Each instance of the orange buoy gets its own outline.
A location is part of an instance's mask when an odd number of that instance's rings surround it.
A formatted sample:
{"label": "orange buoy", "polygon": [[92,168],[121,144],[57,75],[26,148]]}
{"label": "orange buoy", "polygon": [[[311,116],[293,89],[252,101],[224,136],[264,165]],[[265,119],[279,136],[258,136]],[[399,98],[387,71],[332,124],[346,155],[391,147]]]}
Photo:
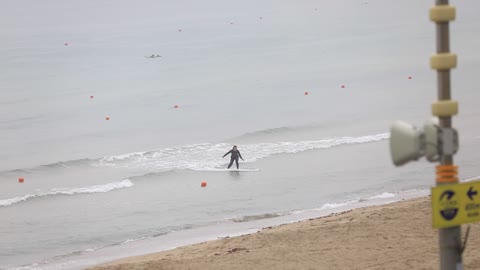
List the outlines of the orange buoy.
{"label": "orange buoy", "polygon": [[106,115],[105,120],[110,120],[110,118],[111,117],[107,116]]}
{"label": "orange buoy", "polygon": [[309,95],[309,93],[310,92],[306,91],[305,90],[304,95]]}
{"label": "orange buoy", "polygon": [[201,183],[201,187],[206,187],[207,186],[207,182],[203,181]]}
{"label": "orange buoy", "polygon": [[178,105],[174,105],[174,107],[176,110],[179,106]]}
{"label": "orange buoy", "polygon": [[21,183],[25,182],[24,181],[24,179],[25,178],[22,177],[18,178],[18,182]]}

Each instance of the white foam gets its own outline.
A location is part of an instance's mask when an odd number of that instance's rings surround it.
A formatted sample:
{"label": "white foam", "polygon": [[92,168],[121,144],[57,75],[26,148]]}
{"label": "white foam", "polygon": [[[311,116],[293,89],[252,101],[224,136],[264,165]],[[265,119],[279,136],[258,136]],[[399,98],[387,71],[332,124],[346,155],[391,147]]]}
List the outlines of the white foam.
{"label": "white foam", "polygon": [[148,238],[146,237],[142,237],[134,239],[129,239],[125,240],[122,244],[126,244],[132,242],[138,241]]}
{"label": "white foam", "polygon": [[53,191],[47,194],[50,195],[72,195],[76,194],[95,193],[103,193],[118,189],[132,187],[133,183],[128,179],[119,182],[115,182],[102,185],[98,185],[87,187],[82,188],[60,189],[53,189]]}
{"label": "white foam", "polygon": [[342,207],[353,204],[359,202],[354,200],[353,200],[351,201],[344,202],[338,203],[326,203],[319,208],[314,210],[316,210],[321,211],[329,209],[334,209]]}
{"label": "white foam", "polygon": [[476,176],[474,177],[466,178],[461,180],[461,182],[467,182],[476,181],[480,180],[480,176]]}
{"label": "white foam", "polygon": [[[225,167],[229,160],[228,158],[222,159],[222,156],[229,150],[230,146],[224,143],[214,144],[205,143],[169,148],[146,152],[138,152],[115,156],[108,156],[103,158],[98,161],[97,166],[123,168],[137,168],[150,170],[163,171],[178,169],[205,170],[217,170],[222,167]],[[324,149],[344,145],[369,143],[384,140],[389,138],[389,133],[378,134],[358,137],[342,137],[308,141],[288,142],[263,143],[239,145],[239,149],[244,156],[246,162],[252,162],[278,154],[293,154],[309,150]]]}
{"label": "white foam", "polygon": [[132,187],[134,185],[129,179],[125,179],[119,182],[115,182],[102,185],[97,185],[88,187],[76,188],[64,188],[52,189],[51,191],[44,193],[29,194],[22,196],[17,197],[8,199],[0,200],[0,207],[4,206],[8,206],[35,198],[51,196],[62,195],[74,195],[79,194],[100,193],[104,193],[119,189]]}
{"label": "white foam", "polygon": [[18,203],[24,201],[25,201],[32,198],[37,197],[36,195],[28,194],[28,195],[12,198],[8,199],[0,200],[0,206],[7,206]]}
{"label": "white foam", "polygon": [[384,192],[384,193],[374,196],[373,196],[367,199],[373,200],[378,199],[380,199],[391,198],[395,196],[395,194],[387,192]]}

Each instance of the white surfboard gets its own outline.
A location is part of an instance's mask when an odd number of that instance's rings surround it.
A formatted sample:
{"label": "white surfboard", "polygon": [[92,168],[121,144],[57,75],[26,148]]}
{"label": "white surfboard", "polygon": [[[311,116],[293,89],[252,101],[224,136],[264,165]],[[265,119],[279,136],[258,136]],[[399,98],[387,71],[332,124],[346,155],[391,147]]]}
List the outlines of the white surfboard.
{"label": "white surfboard", "polygon": [[201,171],[210,171],[227,172],[229,171],[234,172],[257,172],[261,170],[262,169],[256,168],[248,168],[232,169],[234,168],[226,169],[222,169],[218,168],[220,169],[206,169]]}

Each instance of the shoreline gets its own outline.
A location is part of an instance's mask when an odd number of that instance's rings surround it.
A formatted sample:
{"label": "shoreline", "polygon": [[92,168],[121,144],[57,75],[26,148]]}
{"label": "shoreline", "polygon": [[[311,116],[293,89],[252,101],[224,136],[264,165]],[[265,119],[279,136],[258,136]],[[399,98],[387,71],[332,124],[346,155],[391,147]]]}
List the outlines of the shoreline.
{"label": "shoreline", "polygon": [[[87,269],[100,270],[147,269],[151,268],[164,269],[387,269],[437,269],[439,265],[437,230],[431,227],[431,209],[429,196],[347,210],[325,216],[279,225],[265,227],[258,232],[188,245],[156,253],[120,259]],[[471,224],[471,230],[464,256],[465,268],[476,269],[480,268],[480,258],[474,256],[480,251],[480,224]]]}
{"label": "shoreline", "polygon": [[74,270],[83,269],[131,257],[138,256],[167,251],[182,247],[215,240],[245,235],[254,234],[268,227],[276,227],[318,218],[322,218],[330,215],[355,209],[388,204],[399,201],[417,198],[427,195],[427,190],[410,190],[397,193],[392,193],[386,192],[357,200],[341,201],[334,203],[326,203],[318,208],[293,211],[286,214],[268,218],[252,219],[248,219],[238,222],[233,219],[229,219],[188,229],[175,231],[156,237],[141,239],[137,241],[127,241],[122,244],[109,247],[92,250],[94,252],[84,252],[78,255],[65,257],[59,260],[51,261],[42,265],[41,269],[67,269]]}

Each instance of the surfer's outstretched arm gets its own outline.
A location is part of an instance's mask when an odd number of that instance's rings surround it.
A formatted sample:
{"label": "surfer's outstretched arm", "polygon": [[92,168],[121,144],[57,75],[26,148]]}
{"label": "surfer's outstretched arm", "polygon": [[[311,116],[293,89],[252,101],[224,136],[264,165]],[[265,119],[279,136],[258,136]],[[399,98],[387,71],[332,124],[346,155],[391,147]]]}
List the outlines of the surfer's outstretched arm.
{"label": "surfer's outstretched arm", "polygon": [[232,152],[232,150],[228,151],[225,155],[224,154],[222,158],[224,158],[224,157]]}
{"label": "surfer's outstretched arm", "polygon": [[238,151],[238,154],[241,159],[244,160],[240,153],[240,151]]}

